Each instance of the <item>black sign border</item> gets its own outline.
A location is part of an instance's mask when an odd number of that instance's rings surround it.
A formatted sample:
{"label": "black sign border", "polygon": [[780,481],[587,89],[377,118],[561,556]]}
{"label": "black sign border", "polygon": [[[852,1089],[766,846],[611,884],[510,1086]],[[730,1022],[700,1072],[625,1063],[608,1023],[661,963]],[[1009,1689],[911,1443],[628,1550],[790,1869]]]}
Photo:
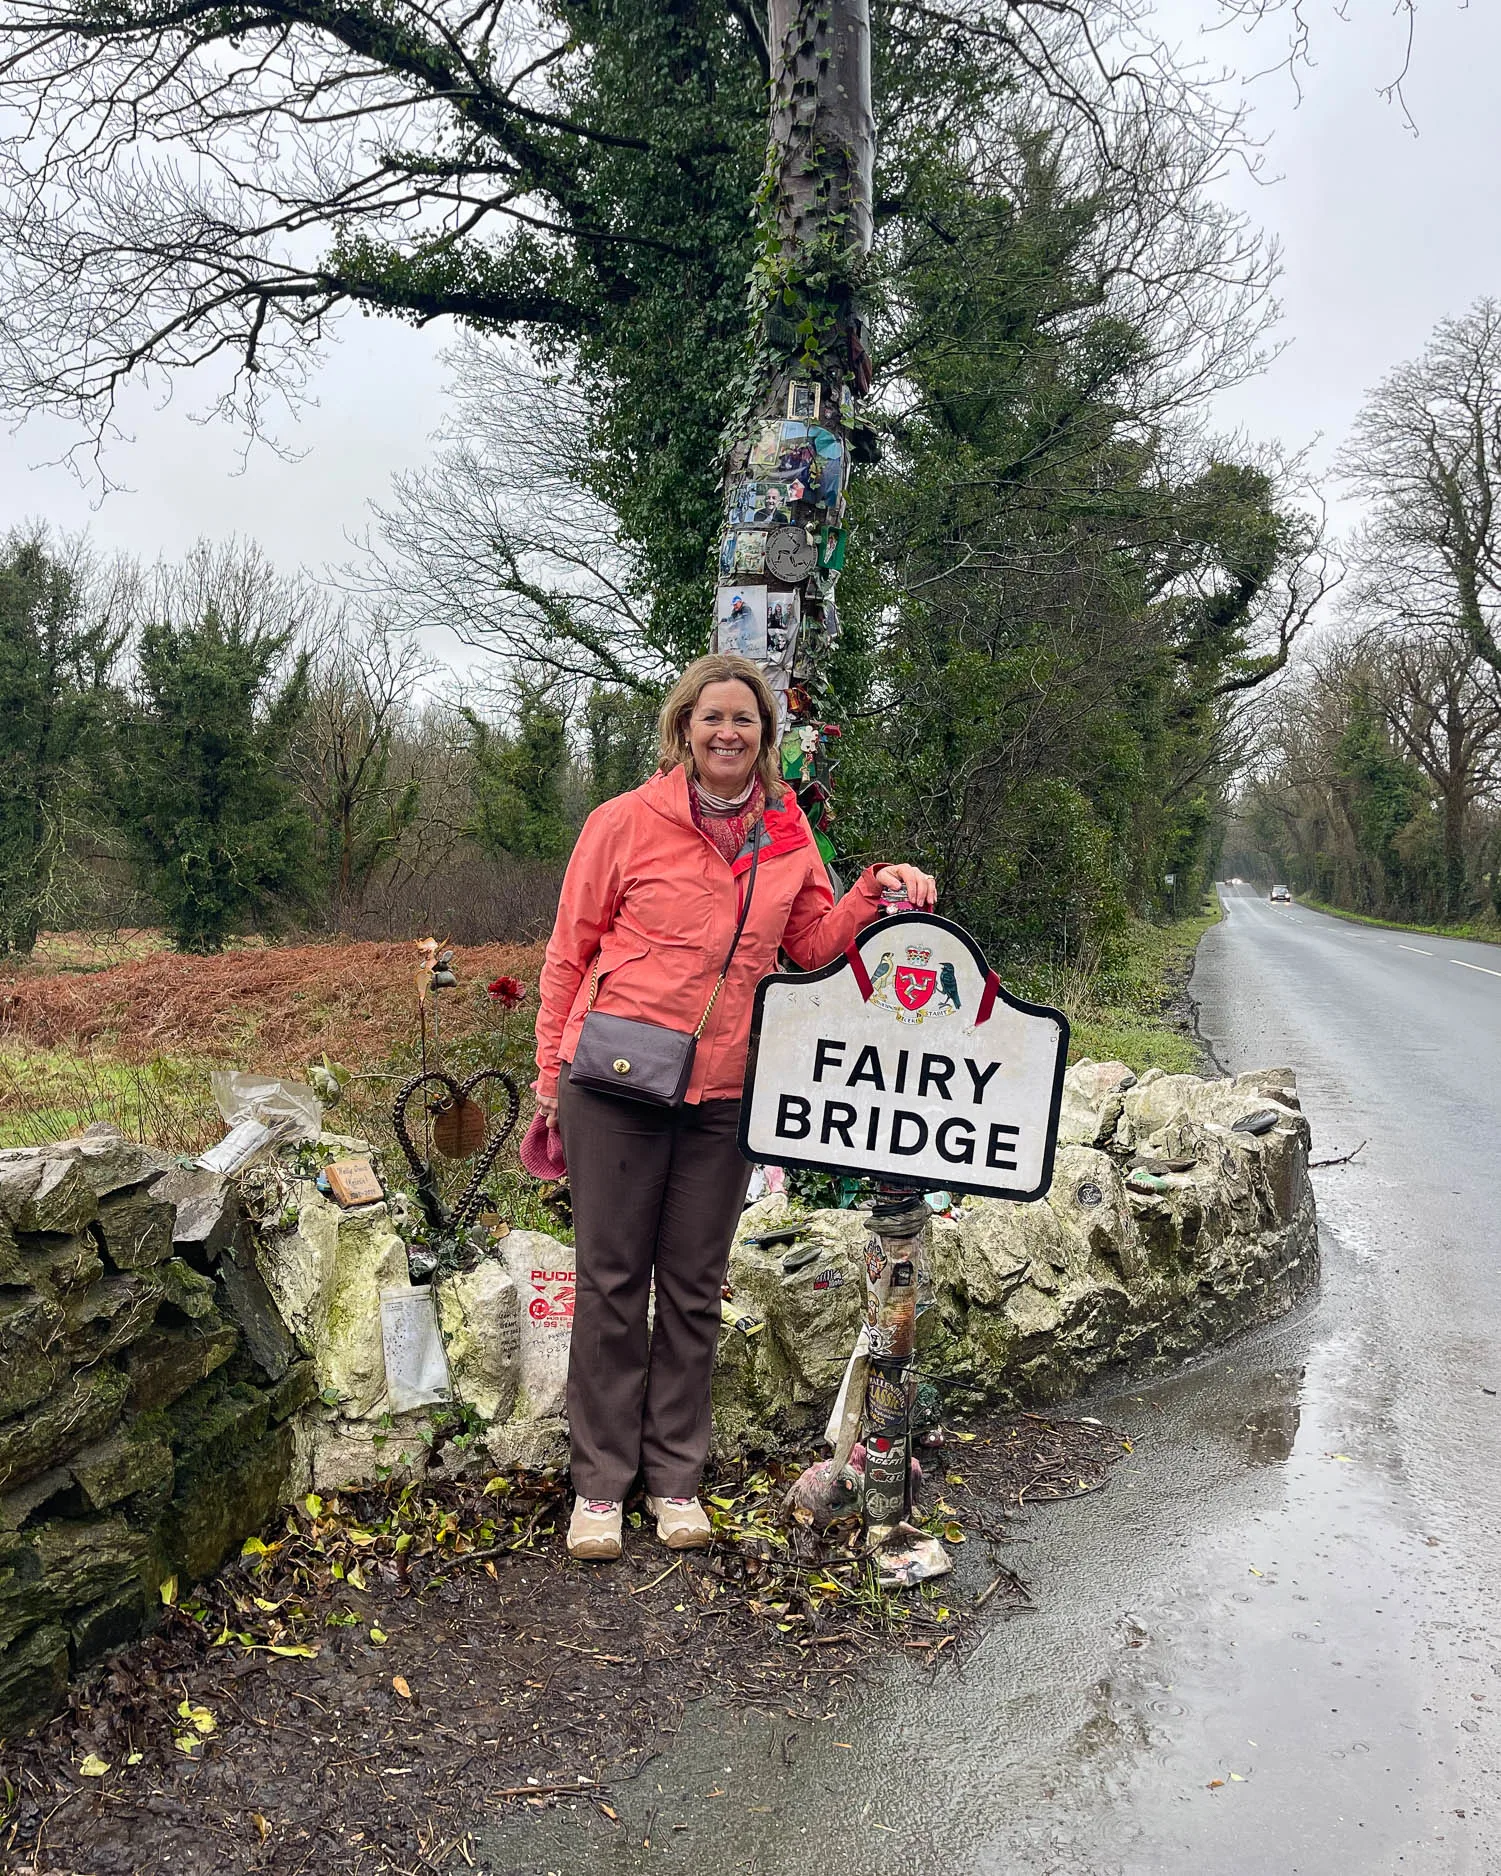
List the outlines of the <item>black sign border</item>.
{"label": "black sign border", "polygon": [[[1020,1000],[999,984],[996,998],[1024,1015],[1054,1019],[1061,1029],[1061,1045],[1057,1056],[1046,1135],[1040,1185],[1028,1190],[946,1181],[942,1187],[926,1187],[907,1180],[917,1190],[937,1190],[1023,1202],[1045,1198],[1053,1183],[1064,1079],[1072,1031],[1066,1015],[1053,1007]],[[743,1157],[762,1164],[748,1143],[751,1096],[757,1068],[766,994],[771,985],[790,982],[813,983],[828,980],[843,971],[852,973],[848,957],[843,952],[829,964],[807,973],[774,972],[759,980],[755,993],[737,1139]],[[965,945],[983,977],[991,970],[976,942],[964,928],[934,913],[913,912],[890,913],[863,926],[852,941],[857,947],[874,925],[892,931],[907,923],[938,927]],[[878,1175],[854,1173],[849,1166],[779,1155],[774,1163],[838,1176],[874,1178]]]}

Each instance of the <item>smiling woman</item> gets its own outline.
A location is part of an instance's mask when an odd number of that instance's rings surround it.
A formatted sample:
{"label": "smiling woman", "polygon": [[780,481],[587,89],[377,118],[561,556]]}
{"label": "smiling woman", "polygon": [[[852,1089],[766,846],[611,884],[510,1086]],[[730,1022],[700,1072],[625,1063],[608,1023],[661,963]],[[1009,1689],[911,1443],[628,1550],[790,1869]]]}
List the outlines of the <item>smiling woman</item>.
{"label": "smiling woman", "polygon": [[[837,905],[807,819],[779,773],[776,703],[757,665],[723,653],[695,661],[675,686],[660,714],[660,770],[646,785],[605,804],[589,817],[570,862],[541,980],[537,1026],[538,1108],[561,1137],[571,1177],[578,1271],[568,1395],[575,1505],[568,1541],[573,1556],[605,1559],[620,1555],[623,1499],[641,1469],[661,1540],[672,1548],[701,1547],[711,1531],[697,1492],[710,1432],[709,1389],[729,1247],[750,1174],[736,1138],[754,991],[783,950],[803,969],[829,963],[880,912],[882,890],[899,889],[919,908],[934,905],[934,881],[912,866],[870,867]],[[590,1013],[618,1019],[611,1033],[684,1044],[691,1069],[683,1098],[652,1105],[631,1094],[634,1064],[621,1045],[618,1092],[581,1085],[570,1073]],[[648,1343],[647,1304],[654,1287],[655,1318]]]}

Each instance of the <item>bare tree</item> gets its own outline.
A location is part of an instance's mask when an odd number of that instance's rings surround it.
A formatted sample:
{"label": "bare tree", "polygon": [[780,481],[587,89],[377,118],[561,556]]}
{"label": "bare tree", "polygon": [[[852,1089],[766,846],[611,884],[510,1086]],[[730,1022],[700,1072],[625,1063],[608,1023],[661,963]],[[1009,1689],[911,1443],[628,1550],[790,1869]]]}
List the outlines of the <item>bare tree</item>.
{"label": "bare tree", "polygon": [[1464,634],[1453,631],[1415,634],[1394,642],[1384,638],[1371,646],[1373,667],[1378,671],[1383,714],[1398,747],[1417,765],[1434,789],[1442,822],[1445,916],[1457,919],[1469,909],[1472,852],[1479,858],[1473,816],[1477,806],[1501,798],[1501,675],[1478,658]]}
{"label": "bare tree", "polygon": [[1368,400],[1336,465],[1344,484],[1370,504],[1368,517],[1350,555],[1372,604],[1388,619],[1437,631],[1453,624],[1466,638],[1474,654],[1501,671],[1501,506],[1501,302],[1486,298],[1461,317],[1442,322],[1421,357],[1395,369]]}
{"label": "bare tree", "polygon": [[331,917],[336,929],[345,913],[358,908],[374,876],[395,864],[418,819],[424,783],[429,780],[433,746],[415,735],[418,692],[434,669],[415,638],[395,632],[384,618],[357,621],[343,611],[327,613],[302,640],[310,655],[308,705],[292,750],[293,767],[322,832],[330,874]]}
{"label": "bare tree", "polygon": [[[315,0],[192,0],[102,12],[86,0],[11,0],[0,27],[0,385],[0,398],[18,411],[47,407],[82,418],[101,437],[127,380],[209,366],[220,403],[258,426],[275,399],[298,399],[333,315],[348,307],[565,341],[593,328],[601,304],[628,299],[635,289],[621,256],[673,250],[672,235],[642,230],[616,211],[600,172],[616,154],[653,150],[652,136],[578,109],[578,75],[588,56],[569,11],[520,0],[349,0],[334,8]],[[1061,43],[1120,81],[1161,92],[1169,62],[1144,28],[1143,0],[965,0],[953,9],[907,5],[938,28],[992,34],[1064,97],[1080,90]],[[759,6],[726,0],[725,20],[743,58],[769,71],[768,30]],[[1116,31],[1133,36],[1113,60],[1101,52]]]}
{"label": "bare tree", "polygon": [[589,408],[576,378],[563,368],[542,369],[512,345],[469,336],[450,353],[452,414],[441,431],[438,457],[427,470],[396,478],[393,501],[377,510],[378,539],[363,564],[346,570],[345,578],[383,608],[393,624],[412,631],[439,626],[514,669],[523,665],[573,691],[597,682],[646,692],[659,680],[663,665],[634,553],[611,510],[588,490]]}

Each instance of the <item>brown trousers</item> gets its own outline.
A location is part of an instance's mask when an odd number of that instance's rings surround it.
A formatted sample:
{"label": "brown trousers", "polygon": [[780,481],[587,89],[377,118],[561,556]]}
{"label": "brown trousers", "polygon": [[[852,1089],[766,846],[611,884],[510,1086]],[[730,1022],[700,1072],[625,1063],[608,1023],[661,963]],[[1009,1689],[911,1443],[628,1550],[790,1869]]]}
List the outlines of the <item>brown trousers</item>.
{"label": "brown trousers", "polygon": [[[740,1102],[720,1099],[666,1110],[574,1088],[565,1067],[560,1080],[559,1116],[570,1180],[576,1241],[577,1282],[568,1382],[573,1484],[581,1497],[623,1500],[640,1469],[650,1493],[668,1498],[696,1495],[711,1436],[710,1387],[721,1322],[722,1286],[735,1227],[741,1213],[751,1169],[736,1144]],[[655,1284],[655,1314],[648,1337],[648,1296]]]}

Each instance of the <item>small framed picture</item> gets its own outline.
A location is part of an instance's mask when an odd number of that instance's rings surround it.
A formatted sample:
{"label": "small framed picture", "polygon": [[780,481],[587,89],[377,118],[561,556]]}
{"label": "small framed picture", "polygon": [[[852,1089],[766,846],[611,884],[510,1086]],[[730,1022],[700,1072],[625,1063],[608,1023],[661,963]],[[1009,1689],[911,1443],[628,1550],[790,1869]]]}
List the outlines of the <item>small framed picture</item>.
{"label": "small framed picture", "polygon": [[764,529],[741,529],[735,535],[735,550],[732,565],[722,570],[727,577],[741,578],[748,575],[759,575],[765,572],[767,535]]}
{"label": "small framed picture", "polygon": [[758,662],[765,662],[767,654],[767,590],[764,586],[735,585],[719,587],[716,596],[715,649],[723,653],[737,653]]}
{"label": "small framed picture", "polygon": [[821,413],[821,386],[814,382],[795,380],[789,385],[787,401],[786,416],[788,420],[811,423],[817,420]]}
{"label": "small framed picture", "polygon": [[752,477],[758,477],[777,469],[783,436],[782,425],[771,419],[760,424],[750,449],[747,466]]}

